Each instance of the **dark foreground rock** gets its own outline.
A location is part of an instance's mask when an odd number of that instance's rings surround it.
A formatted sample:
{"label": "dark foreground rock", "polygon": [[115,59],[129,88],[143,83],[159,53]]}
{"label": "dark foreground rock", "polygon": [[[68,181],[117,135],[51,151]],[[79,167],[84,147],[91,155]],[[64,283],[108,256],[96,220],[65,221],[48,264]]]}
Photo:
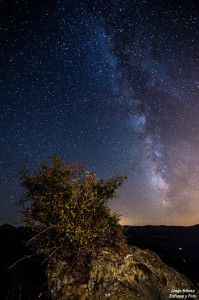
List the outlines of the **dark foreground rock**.
{"label": "dark foreground rock", "polygon": [[[136,247],[132,247],[128,255],[124,257],[118,255],[114,255],[108,252],[103,252],[99,257],[99,258],[93,261],[90,267],[90,276],[87,284],[80,284],[72,277],[67,274],[67,264],[61,261],[55,264],[50,264],[47,270],[47,272],[49,287],[53,300],[71,300],[75,299],[84,300],[96,300],[100,299],[123,300],[166,300],[171,298],[169,294],[176,295],[184,295],[184,299],[188,293],[192,296],[192,299],[197,299],[194,286],[187,278],[162,262],[158,255],[148,250],[142,250]],[[176,293],[171,290],[182,290]],[[181,291],[184,289],[190,290],[190,292],[186,291]]]}

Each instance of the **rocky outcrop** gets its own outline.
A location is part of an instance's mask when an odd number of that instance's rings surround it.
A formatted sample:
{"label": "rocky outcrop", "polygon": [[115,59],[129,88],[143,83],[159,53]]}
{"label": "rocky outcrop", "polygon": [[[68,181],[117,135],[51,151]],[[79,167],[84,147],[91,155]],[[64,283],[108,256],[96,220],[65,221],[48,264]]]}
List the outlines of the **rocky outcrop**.
{"label": "rocky outcrop", "polygon": [[[87,300],[97,300],[101,299],[122,300],[168,300],[170,294],[175,295],[188,295],[188,293],[192,295],[192,299],[198,299],[193,291],[195,289],[193,285],[184,275],[180,274],[162,262],[158,255],[148,250],[142,250],[136,247],[131,247],[129,254],[124,257],[118,256],[105,251],[95,260],[91,264],[89,278],[87,284],[78,284],[78,275],[76,279],[68,275],[67,270],[67,264],[61,260],[55,264],[49,264],[47,271],[49,286],[53,300],[70,300],[74,299]],[[178,290],[178,292],[174,292],[174,290]],[[188,290],[183,292],[183,289]]]}

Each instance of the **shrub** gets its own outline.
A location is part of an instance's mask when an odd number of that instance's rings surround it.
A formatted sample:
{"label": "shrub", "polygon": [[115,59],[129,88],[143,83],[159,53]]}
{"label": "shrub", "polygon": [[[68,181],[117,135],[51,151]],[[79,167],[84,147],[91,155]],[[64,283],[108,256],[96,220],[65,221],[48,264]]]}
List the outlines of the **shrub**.
{"label": "shrub", "polygon": [[115,191],[123,182],[126,177],[120,176],[116,176],[106,180],[101,179],[96,177],[96,174],[84,170],[79,163],[71,163],[62,161],[59,157],[53,156],[48,164],[42,161],[35,174],[31,175],[26,165],[24,169],[21,173],[21,185],[25,190],[25,196],[19,201],[22,208],[22,219],[28,227],[32,229],[33,233],[30,243],[36,247],[38,254],[43,253],[48,258],[56,258],[56,257],[68,259],[73,269],[74,267],[82,269],[88,262],[93,257],[103,249],[108,248],[114,251],[122,251],[125,247],[125,243],[121,227],[119,223],[119,215],[111,213],[107,205],[108,201],[115,196]]}

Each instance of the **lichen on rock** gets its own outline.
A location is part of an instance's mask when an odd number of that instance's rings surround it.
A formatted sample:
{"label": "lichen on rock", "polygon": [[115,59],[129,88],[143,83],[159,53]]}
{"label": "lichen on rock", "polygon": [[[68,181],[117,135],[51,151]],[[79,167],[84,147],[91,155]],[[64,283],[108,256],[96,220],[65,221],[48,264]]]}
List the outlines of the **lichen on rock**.
{"label": "lichen on rock", "polygon": [[193,284],[184,276],[162,262],[158,255],[148,250],[143,250],[136,247],[131,247],[128,255],[122,256],[105,251],[100,254],[97,259],[93,260],[90,266],[89,281],[84,284],[78,282],[78,272],[75,278],[67,273],[67,264],[63,261],[52,264],[51,263],[47,269],[48,281],[53,300],[70,300],[74,299],[87,300],[110,299],[111,300],[168,300],[172,289],[194,289]]}

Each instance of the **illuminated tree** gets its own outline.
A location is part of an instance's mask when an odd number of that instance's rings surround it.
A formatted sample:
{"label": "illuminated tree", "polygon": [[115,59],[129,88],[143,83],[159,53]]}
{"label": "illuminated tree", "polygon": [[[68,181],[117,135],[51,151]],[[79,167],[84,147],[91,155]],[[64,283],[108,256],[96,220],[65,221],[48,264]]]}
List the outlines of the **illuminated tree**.
{"label": "illuminated tree", "polygon": [[116,176],[107,180],[103,180],[96,177],[96,174],[86,171],[77,163],[70,163],[62,161],[59,157],[55,156],[47,163],[42,161],[36,172],[32,176],[26,166],[21,173],[21,185],[25,190],[25,194],[20,203],[22,210],[22,219],[27,226],[31,228],[33,232],[33,236],[30,241],[36,248],[38,253],[44,253],[48,258],[62,257],[71,260],[71,256],[76,263],[84,259],[93,257],[102,249],[107,248],[119,251],[125,248],[125,244],[124,239],[119,221],[119,215],[111,213],[107,205],[108,201],[115,196],[115,191],[123,182],[126,177],[120,176]]}

